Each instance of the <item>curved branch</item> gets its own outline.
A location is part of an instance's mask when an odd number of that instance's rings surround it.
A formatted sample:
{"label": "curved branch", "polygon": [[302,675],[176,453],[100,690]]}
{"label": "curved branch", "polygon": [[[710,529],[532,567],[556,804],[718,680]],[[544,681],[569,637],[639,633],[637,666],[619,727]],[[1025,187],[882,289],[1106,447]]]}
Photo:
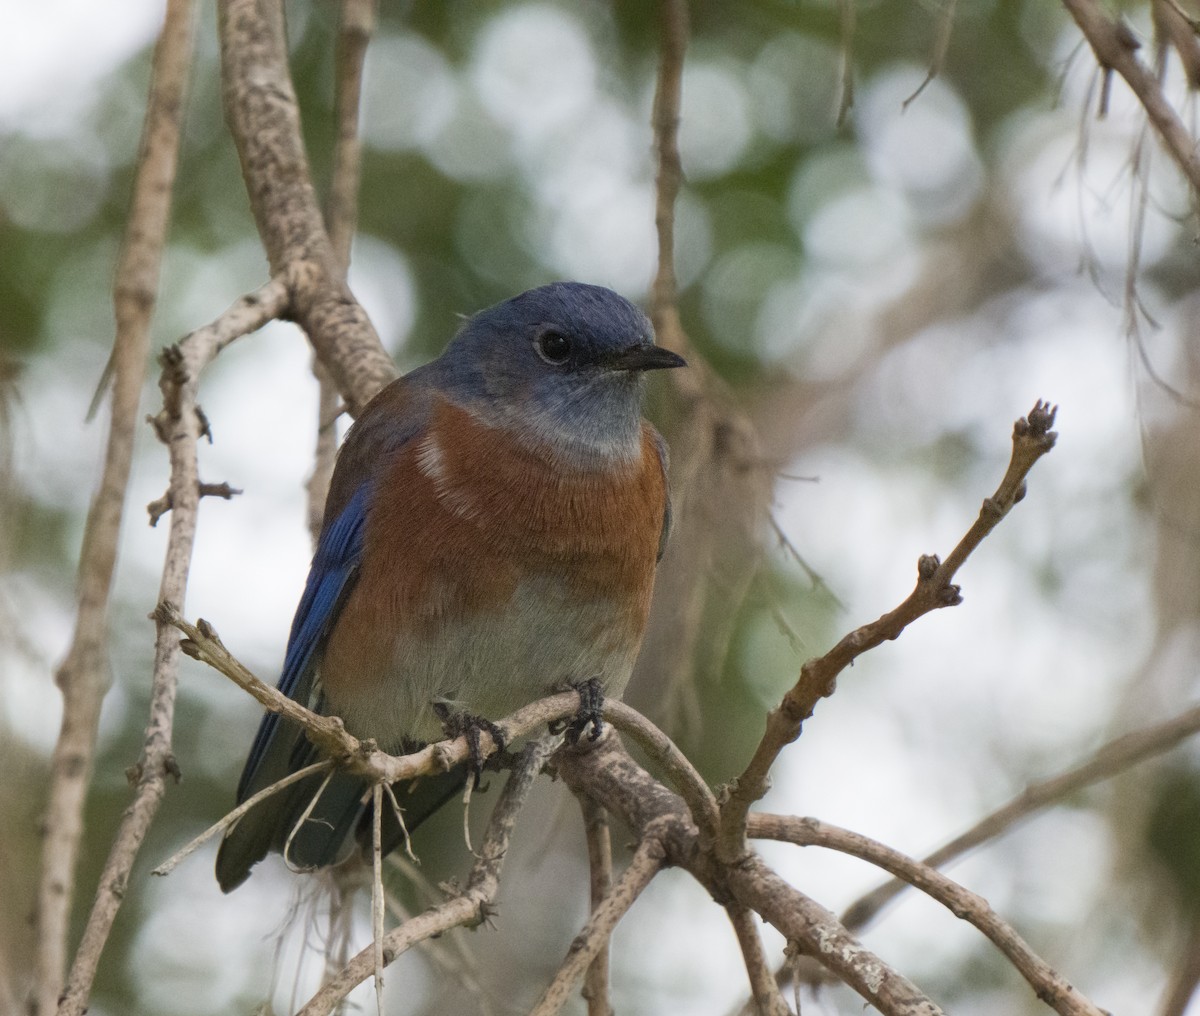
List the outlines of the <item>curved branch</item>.
{"label": "curved branch", "polygon": [[529,1016],[556,1016],[567,1002],[574,984],[582,976],[593,960],[606,945],[616,925],[664,866],[665,852],[652,825],[645,830],[629,865],[610,892],[599,905],[593,909],[584,928],[570,945],[567,957],[533,1009]]}
{"label": "curved branch", "polygon": [[656,782],[621,748],[618,738],[607,736],[581,750],[558,752],[555,762],[560,775],[574,792],[591,796],[630,827],[640,839],[652,827],[664,848],[667,862],[685,869],[718,900],[756,912],[804,952],[817,960],[887,1016],[939,1016],[942,1011],[908,980],[862,946],[827,910],[783,881],[752,852],[727,863],[718,856],[712,844],[705,845],[682,799]]}
{"label": "curved branch", "polygon": [[[170,601],[161,602],[154,618],[183,632],[186,637],[180,644],[184,652],[216,669],[254,697],[266,709],[280,714],[304,728],[310,740],[343,768],[365,779],[392,782],[443,771],[470,758],[471,749],[465,736],[435,743],[408,755],[392,756],[347,732],[340,718],[315,713],[257,678],[228,651],[211,625],[202,619],[192,626]],[[603,708],[604,719],[633,738],[662,769],[693,810],[695,819],[711,840],[717,816],[716,800],[701,776],[674,743],[648,719],[618,700],[606,699]],[[498,722],[509,742],[526,736],[542,726],[574,716],[579,706],[579,694],[571,690],[534,701]],[[482,730],[480,748],[485,757],[498,748],[490,733]]]}
{"label": "curved branch", "polygon": [[286,280],[292,316],[304,330],[344,397],[351,412],[356,415],[379,389],[397,375],[367,316],[345,285],[336,255],[322,221],[303,145],[298,107],[287,64],[287,44],[281,0],[222,0],[219,6],[223,85],[227,118],[238,149],[252,210],[274,275]]}
{"label": "curved branch", "polygon": [[[1188,738],[1200,733],[1200,705],[1194,707],[1168,720],[1122,735],[1103,745],[1075,767],[1049,778],[1030,784],[1020,793],[967,830],[924,858],[921,863],[932,868],[939,868],[979,845],[998,836],[1033,813],[1086,787],[1124,771],[1134,765],[1169,750]],[[846,909],[842,919],[847,927],[858,930],[871,921],[885,905],[906,888],[905,881],[892,880],[867,893]]]}
{"label": "curved branch", "polygon": [[1160,82],[1153,73],[1136,55],[1140,44],[1129,27],[1123,21],[1115,20],[1101,10],[1094,0],[1061,0],[1089,43],[1102,70],[1107,74],[1115,71],[1122,76],[1134,93],[1179,169],[1189,181],[1194,192],[1200,195],[1200,157],[1195,140],[1163,93]]}
{"label": "curved branch", "polygon": [[837,676],[859,656],[886,641],[897,639],[908,625],[928,612],[961,602],[959,587],[951,581],[965,560],[1025,494],[1025,478],[1035,463],[1054,446],[1056,435],[1052,430],[1056,409],[1039,401],[1030,413],[1016,422],[1013,432],[1011,458],[1005,474],[995,493],[984,501],[979,516],[943,563],[936,555],[922,556],[918,563],[918,581],[912,593],[896,609],[846,635],[824,656],[808,660],[802,667],[797,683],[785,695],[780,705],[768,715],[766,730],[748,766],[732,785],[721,811],[720,848],[723,858],[732,860],[746,850],[745,825],[750,806],[767,792],[769,770],[784,747],[798,738],[804,721],[812,715],[817,703],[834,692]]}
{"label": "curved branch", "polygon": [[1104,1011],[1093,1004],[1035,953],[1019,935],[991,909],[986,900],[928,866],[868,837],[814,819],[758,813],[750,817],[748,832],[751,837],[784,841],[800,846],[816,845],[846,853],[876,865],[922,891],[985,934],[1033,988],[1038,997],[1062,1016],[1105,1016]]}

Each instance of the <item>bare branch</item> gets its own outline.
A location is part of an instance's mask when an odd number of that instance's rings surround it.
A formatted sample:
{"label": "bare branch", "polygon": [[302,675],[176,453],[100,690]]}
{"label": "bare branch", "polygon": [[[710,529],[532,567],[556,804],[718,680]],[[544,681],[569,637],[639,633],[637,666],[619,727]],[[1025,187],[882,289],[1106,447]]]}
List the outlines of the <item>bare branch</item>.
{"label": "bare branch", "polygon": [[[594,912],[612,891],[612,853],[610,829],[605,810],[589,797],[579,795],[578,799],[583,815],[589,863],[590,908]],[[596,953],[586,972],[582,993],[588,1004],[588,1016],[614,1016],[609,997],[609,946],[606,941]]]}
{"label": "bare branch", "polygon": [[853,55],[854,37],[856,25],[856,0],[838,0],[839,12],[839,48],[842,67],[841,76],[841,90],[835,124],[840,128],[845,125],[854,103],[854,78]]}
{"label": "bare branch", "polygon": [[675,205],[683,177],[678,142],[684,58],[689,34],[689,15],[686,0],[661,0],[659,9],[660,25],[660,59],[652,115],[652,120],[657,158],[655,222],[658,242],[658,270],[653,284],[651,314],[660,344],[680,352],[685,349],[687,343],[680,324],[677,307],[677,284],[674,260],[675,238],[674,227]]}
{"label": "bare branch", "polygon": [[241,817],[264,800],[311,775],[331,769],[333,765],[332,760],[326,759],[301,768],[291,773],[248,798],[166,860],[152,870],[151,874],[158,876],[167,876],[184,860],[210,839],[234,826]]}
{"label": "bare branch", "polygon": [[1186,74],[1189,85],[1194,89],[1200,86],[1200,40],[1197,35],[1200,22],[1183,9],[1178,0],[1152,0],[1151,8],[1159,47],[1159,68],[1160,74],[1168,45],[1176,51]]}
{"label": "bare branch", "polygon": [[[466,887],[462,893],[412,918],[386,934],[382,941],[383,964],[389,964],[415,944],[459,926],[477,926],[491,914],[512,829],[534,781],[549,754],[550,743],[544,739],[526,745],[518,764],[507,782],[490,817],[483,841]],[[372,974],[375,960],[375,948],[374,944],[358,954],[299,1010],[296,1016],[325,1016],[360,983]]]}
{"label": "bare branch", "polygon": [[610,734],[580,749],[559,751],[555,763],[559,773],[575,793],[591,796],[631,828],[640,839],[652,825],[663,847],[667,863],[686,869],[716,898],[755,911],[804,952],[828,968],[887,1016],[938,1016],[942,1011],[909,981],[859,944],[832,914],[782,880],[751,851],[729,863],[718,857],[711,843],[706,845],[681,799],[653,780],[622,748],[618,739]]}
{"label": "bare branch", "polygon": [[652,824],[645,829],[629,866],[600,905],[593,910],[584,928],[571,944],[566,959],[531,1011],[529,1016],[555,1016],[566,1003],[574,985],[609,939],[614,928],[664,865],[664,851]]}
{"label": "bare branch", "polygon": [[917,99],[941,72],[950,44],[957,0],[944,0],[943,6],[939,19],[933,53],[927,74],[915,91],[904,100],[901,107],[905,110]]}
{"label": "bare branch", "polygon": [[[309,739],[340,766],[368,780],[390,783],[445,770],[471,758],[467,736],[439,742],[404,756],[392,756],[378,749],[372,741],[362,741],[347,732],[339,717],[316,714],[254,676],[226,648],[211,625],[202,619],[194,626],[182,618],[174,604],[164,601],[156,608],[155,619],[178,629],[187,636],[180,644],[184,652],[221,672],[272,712],[280,713],[304,728]],[[711,834],[716,822],[716,800],[696,770],[673,742],[646,718],[618,700],[607,699],[602,712],[607,721],[633,738],[671,781],[695,811],[696,820]],[[578,693],[570,691],[540,699],[520,709],[498,723],[508,742],[524,737],[540,727],[575,715],[579,704]],[[486,729],[480,735],[480,748],[485,758],[498,747]]]}
{"label": "bare branch", "polygon": [[[482,983],[482,975],[478,961],[467,941],[462,936],[446,936],[439,939],[426,940],[420,944],[421,951],[437,966],[440,978],[451,979],[470,993],[475,1010],[482,1016],[491,1016],[493,1009],[490,998]],[[385,859],[390,866],[394,867],[425,902],[424,906],[435,905],[444,899],[444,893],[431,883],[409,854],[392,854]],[[388,909],[398,922],[408,921],[413,914],[390,893],[387,897]]]}
{"label": "bare branch", "polygon": [[56,1011],[66,972],[68,930],[83,821],[83,805],[93,772],[97,726],[102,702],[110,683],[107,658],[109,601],[133,453],[134,435],[149,349],[150,325],[157,299],[160,265],[168,226],[188,75],[192,60],[195,16],[191,0],[170,0],[156,47],[139,159],[128,220],[116,274],[114,301],[116,331],[110,364],[113,370],[112,410],[101,484],[90,504],[78,574],[78,605],[73,641],[54,678],[64,697],[62,725],[52,758],[36,909],[35,982],[29,1010],[40,1016]]}
{"label": "bare branch", "polygon": [[384,981],[383,970],[384,966],[383,949],[385,907],[385,895],[382,876],[382,844],[383,784],[376,783],[372,789],[372,845],[371,849],[372,871],[372,913],[373,969],[377,1009],[377,1016],[384,1016],[383,995]]}
{"label": "bare branch", "polygon": [[1159,1016],[1185,1016],[1190,1003],[1200,985],[1200,925],[1192,917],[1192,923],[1181,950],[1175,967],[1172,972],[1159,1011]]}
{"label": "bare branch", "polygon": [[849,854],[879,866],[924,892],[951,911],[955,916],[973,925],[989,938],[1032,987],[1039,998],[1062,1016],[1105,1016],[1105,1012],[1093,1004],[1035,953],[1019,935],[991,909],[984,899],[926,865],[868,837],[814,819],[756,813],[750,817],[748,832],[751,837],[786,841],[801,846],[817,845]]}
{"label": "bare branch", "polygon": [[163,601],[156,609],[154,617],[161,624],[173,626],[188,636],[178,644],[185,654],[219,670],[271,711],[278,713],[304,727],[309,739],[333,758],[361,754],[369,750],[358,739],[346,732],[341,719],[315,713],[259,679],[230,654],[211,625],[201,618],[194,627],[184,620],[171,602]]}
{"label": "bare branch", "polygon": [[313,470],[306,485],[309,530],[314,548],[323,528],[325,505],[337,455],[337,419],[344,408],[337,389],[328,372],[318,359],[314,358],[312,368],[319,387],[317,430],[314,452]]}
{"label": "bare branch", "polygon": [[617,700],[605,700],[603,713],[604,718],[633,739],[656,765],[662,769],[667,778],[687,803],[693,819],[699,825],[702,837],[711,838],[716,834],[718,817],[717,802],[708,786],[692,764],[667,735],[633,708]]}
{"label": "bare branch", "polygon": [[681,407],[668,434],[671,447],[671,484],[676,520],[671,546],[658,573],[654,601],[671,603],[669,616],[653,608],[632,691],[649,714],[670,719],[695,717],[691,687],[697,647],[703,639],[712,639],[711,656],[718,659],[724,652],[718,642],[727,629],[705,632],[702,620],[712,587],[705,579],[720,568],[734,591],[746,589],[757,565],[757,525],[771,494],[771,473],[756,467],[764,461],[757,432],[745,414],[739,411],[724,382],[690,345],[678,312],[675,261],[675,206],[683,178],[678,142],[684,59],[689,33],[688,4],[683,0],[660,0],[659,62],[652,121],[657,156],[655,218],[658,243],[658,262],[649,311],[659,343],[687,356],[690,370],[675,371],[668,384]]}
{"label": "bare branch", "polygon": [[[330,241],[341,279],[345,280],[358,216],[358,198],[361,172],[361,144],[358,127],[363,68],[367,46],[375,26],[375,0],[342,0],[336,56],[335,116],[337,127],[326,219]],[[313,471],[307,484],[309,528],[315,547],[323,522],[324,508],[336,456],[336,420],[342,410],[341,399],[329,372],[316,357],[312,367],[319,386],[318,422]]]}
{"label": "bare branch", "polygon": [[1111,18],[1092,0],[1061,0],[1090,44],[1102,71],[1108,74],[1114,71],[1123,77],[1145,110],[1148,117],[1169,152],[1195,192],[1200,193],[1200,157],[1194,140],[1181,119],[1164,95],[1159,81],[1136,54],[1140,44],[1130,28],[1122,21]]}
{"label": "bare branch", "polygon": [[[1122,735],[1100,747],[1080,764],[1060,774],[1027,786],[1025,790],[958,836],[923,859],[924,865],[937,869],[979,845],[998,836],[1037,811],[1093,784],[1109,778],[1145,760],[1166,752],[1200,731],[1200,705],[1166,721]],[[843,920],[847,927],[857,930],[873,920],[880,910],[907,886],[901,881],[890,881],[861,897],[844,912]]]}
{"label": "bare branch", "polygon": [[[162,353],[164,409],[154,420],[156,432],[168,447],[171,460],[171,524],[159,593],[163,599],[183,600],[197,522],[200,486],[197,471],[197,445],[205,425],[195,400],[201,369],[237,336],[256,329],[281,313],[286,295],[282,285],[274,282],[240,300],[211,325],[190,334],[176,347],[170,347]],[[59,1016],[80,1016],[84,1012],[99,959],[120,906],[132,866],[162,798],[167,776],[178,777],[178,768],[170,747],[180,642],[166,625],[158,624],[149,719],[141,758],[136,768],[134,800],[126,810],[99,882],[99,887],[59,1005]]]}
{"label": "bare branch", "polygon": [[[216,497],[226,500],[230,500],[235,496],[242,494],[242,490],[230,486],[227,482],[215,483],[200,482],[198,492],[198,497]],[[172,507],[171,491],[167,491],[164,496],[147,504],[150,526],[155,527],[160,520]]]}
{"label": "bare branch", "polygon": [[834,691],[837,676],[860,655],[886,641],[896,639],[911,622],[934,610],[961,602],[959,588],[951,582],[961,564],[1025,494],[1025,477],[1038,459],[1053,447],[1056,436],[1051,430],[1056,410],[1040,400],[1026,418],[1019,419],[1014,426],[1010,464],[995,494],[985,500],[978,518],[944,562],[933,556],[923,556],[918,563],[918,583],[908,598],[892,611],[847,635],[825,655],[805,662],[796,685],[786,693],[780,705],[768,715],[766,731],[747,768],[732,785],[721,810],[720,852],[729,861],[745,851],[745,825],[750,806],[767,792],[769,771],[782,749],[799,736],[803,722],[812,715],[817,703]]}
{"label": "bare branch", "polygon": [[223,84],[227,118],[239,152],[252,210],[274,275],[287,282],[292,316],[304,329],[354,415],[397,373],[366,315],[345,286],[338,260],[321,219],[302,141],[298,107],[287,64],[287,48],[281,0],[223,0],[219,5]]}
{"label": "bare branch", "polygon": [[361,142],[359,136],[359,113],[365,55],[376,22],[376,0],[342,0],[336,55],[335,115],[336,131],[330,191],[326,218],[332,249],[343,276],[350,262],[351,246],[358,218],[358,199],[361,170]]}
{"label": "bare branch", "polygon": [[754,1010],[758,1016],[791,1016],[791,1011],[782,996],[776,981],[767,964],[760,935],[751,911],[742,906],[728,905],[726,910],[737,937],[750,982]]}

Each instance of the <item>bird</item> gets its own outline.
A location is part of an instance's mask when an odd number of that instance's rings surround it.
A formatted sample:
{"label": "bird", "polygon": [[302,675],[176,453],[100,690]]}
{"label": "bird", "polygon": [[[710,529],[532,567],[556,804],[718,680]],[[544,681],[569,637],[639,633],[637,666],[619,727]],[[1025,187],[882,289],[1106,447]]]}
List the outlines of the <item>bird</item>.
{"label": "bird", "polygon": [[[396,754],[443,737],[448,714],[494,720],[551,692],[588,685],[619,697],[632,673],[648,618],[655,573],[671,528],[667,444],[642,415],[643,378],[650,371],[687,366],[682,356],[656,344],[650,320],[635,305],[608,288],[576,282],[558,282],[530,290],[468,317],[440,356],[383,387],[350,428],[336,460],[314,557],[291,627],[278,689],[318,713],[340,716],[349,732]],[[306,777],[260,802],[227,831],[218,851],[215,874],[224,893],[244,883],[257,861],[276,850],[294,870],[315,870],[341,863],[370,832],[370,787],[362,778],[337,771]],[[253,742],[237,790],[238,803],[321,757],[296,723],[267,712]],[[421,779],[398,795],[406,819],[384,835],[392,849],[461,788],[470,773],[463,767]]]}

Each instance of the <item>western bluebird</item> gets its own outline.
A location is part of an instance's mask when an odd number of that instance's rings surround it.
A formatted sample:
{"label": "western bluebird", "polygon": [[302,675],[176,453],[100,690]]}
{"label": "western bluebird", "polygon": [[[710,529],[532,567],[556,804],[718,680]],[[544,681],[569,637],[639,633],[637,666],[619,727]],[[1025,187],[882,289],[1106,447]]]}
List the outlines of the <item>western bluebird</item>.
{"label": "western bluebird", "polygon": [[[654,577],[670,526],[665,442],[641,416],[641,378],[647,370],[684,366],[682,357],[655,345],[647,316],[611,290],[577,283],[558,283],[531,290],[469,318],[441,356],[385,387],[366,407],[339,452],[314,560],[293,623],[278,688],[313,710],[340,715],[349,731],[395,754],[441,736],[444,702],[478,717],[498,718],[554,690],[594,679],[611,695],[620,695],[629,679],[646,625]],[[304,870],[336,863],[351,853],[355,832],[369,827],[367,784],[336,771],[302,822],[324,777],[310,777],[272,796],[243,817],[222,842],[215,871],[224,892],[237,887],[270,849],[284,852],[289,863]],[[270,713],[261,724],[237,789],[239,802],[318,758],[299,727]],[[410,830],[454,793],[467,776],[463,769],[422,779],[401,799]],[[402,838],[392,819],[392,846]]]}

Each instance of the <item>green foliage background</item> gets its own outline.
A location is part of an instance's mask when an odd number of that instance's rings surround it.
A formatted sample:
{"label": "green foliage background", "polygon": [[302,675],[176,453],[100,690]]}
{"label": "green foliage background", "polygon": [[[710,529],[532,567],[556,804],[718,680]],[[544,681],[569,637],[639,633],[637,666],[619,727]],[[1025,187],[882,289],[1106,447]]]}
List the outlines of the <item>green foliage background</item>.
{"label": "green foliage background", "polygon": [[[958,3],[943,73],[904,113],[899,108],[930,62],[944,9],[939,3],[858,2],[851,60],[858,98],[845,127],[835,124],[843,48],[837,3],[695,2],[688,67],[715,70],[741,96],[743,123],[715,124],[685,98],[683,245],[682,317],[696,348],[729,384],[784,474],[821,473],[821,485],[778,480],[778,520],[843,606],[762,531],[762,559],[747,590],[709,574],[707,639],[695,656],[694,710],[660,715],[713,782],[735,775],[802,658],[901,599],[917,553],[948,549],[999,475],[1008,426],[1040,396],[1063,399],[1064,448],[1040,468],[1029,497],[965,577],[968,602],[856,667],[789,757],[777,805],[859,825],[913,854],[927,850],[1032,779],[1071,763],[1108,736],[1181,709],[1194,692],[1197,433],[1193,411],[1151,382],[1121,321],[1130,216],[1146,185],[1150,218],[1138,292],[1154,321],[1135,314],[1150,361],[1177,387],[1195,392],[1195,220],[1171,167],[1138,160],[1138,110],[1119,95],[1105,125],[1092,122],[1098,86],[1091,58],[1056,4],[975,0]],[[109,287],[133,176],[149,63],[146,49],[110,71],[60,128],[46,130],[37,100],[0,130],[0,433],[5,451],[0,556],[0,795],[0,983],[19,1000],[28,968],[38,821],[57,698],[49,678],[69,635],[73,574],[103,426],[82,422],[112,336]],[[477,91],[486,39],[509,16],[574,32],[596,64],[594,87],[645,147],[629,186],[646,196],[654,173],[647,118],[658,42],[655,4],[383,4],[375,54],[397,39],[438,55],[464,106],[457,174],[429,143],[380,145],[375,114],[415,123],[425,113],[407,93],[369,95],[358,249],[399,322],[385,337],[405,369],[438,353],[461,315],[565,273],[572,261],[551,241],[567,207],[540,188],[560,152],[497,121]],[[1196,751],[1188,745],[1031,823],[958,870],[1079,986],[1113,1011],[1148,1011],[1195,917]],[[205,863],[149,888],[147,869],[227,808],[255,709],[209,674],[186,671],[175,745],[186,779],[167,796],[101,968],[93,1013],[249,1011],[268,989],[271,946],[245,915],[274,898],[283,921],[288,897],[211,900]],[[222,123],[214,13],[205,5],[155,340],[172,343],[267,278],[232,145]],[[137,757],[146,708],[158,535],[142,532],[141,504],[166,484],[165,455],[146,433],[140,449],[113,625],[114,695],[106,714],[77,893],[80,927],[128,792],[123,772]],[[497,929],[468,936],[493,1012],[522,1011],[566,947],[583,910],[578,834],[549,791],[537,814],[559,830],[548,844],[525,842],[545,867],[518,866]],[[693,916],[708,905],[671,880],[634,912],[675,940],[617,952],[620,1012],[725,1012],[741,993],[731,939]],[[869,940],[953,1010],[974,1013],[1043,1011],[985,943],[914,901]],[[330,171],[335,4],[289,4],[294,69],[315,178],[323,191]],[[471,1012],[485,1003],[462,987],[470,978],[414,964],[392,978],[394,1012]],[[902,132],[925,115],[937,129],[908,144],[960,145],[975,181],[921,179],[923,161],[880,143],[882,118]],[[792,854],[795,879],[835,910],[874,882],[869,871]],[[453,815],[429,832],[423,862],[431,879],[463,873],[465,858]],[[214,370],[210,391],[251,370],[250,386],[274,384],[264,362],[234,355]],[[270,458],[250,412],[245,430],[214,415],[218,439]],[[272,565],[227,558],[213,545],[199,552],[233,584]],[[285,635],[259,631],[248,661],[269,677]],[[737,157],[715,172],[688,165],[689,153],[725,147]],[[277,480],[249,469],[223,478],[252,494]],[[858,1003],[834,989],[812,1011],[856,1012]],[[288,520],[302,546],[302,488],[294,485]],[[562,146],[584,142],[589,124],[558,125]],[[203,606],[226,637],[237,622],[210,600]],[[193,895],[193,926],[161,916]],[[238,509],[206,503],[200,525]],[[399,263],[408,274],[387,294],[386,270]],[[714,133],[689,149],[695,122]],[[283,397],[312,403],[311,385]]]}

